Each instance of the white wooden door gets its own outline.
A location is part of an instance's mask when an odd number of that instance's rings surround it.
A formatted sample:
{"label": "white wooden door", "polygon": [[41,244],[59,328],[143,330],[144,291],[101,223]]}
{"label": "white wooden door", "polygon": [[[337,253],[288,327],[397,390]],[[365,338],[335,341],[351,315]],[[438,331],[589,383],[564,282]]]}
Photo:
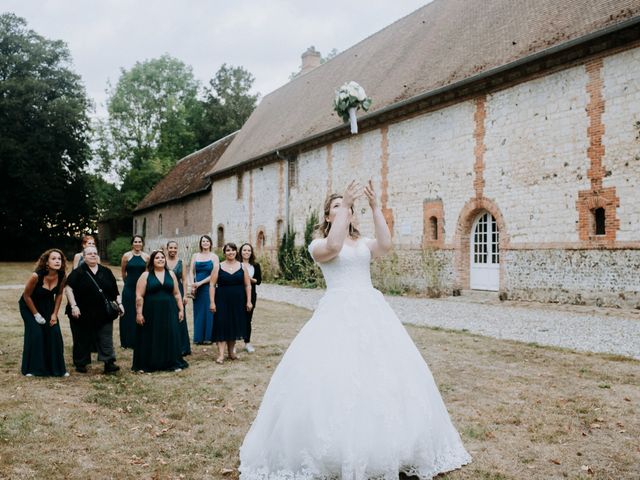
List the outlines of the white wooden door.
{"label": "white wooden door", "polygon": [[470,257],[470,289],[481,290],[497,291],[499,288],[499,233],[495,219],[490,213],[484,212],[478,216],[473,225],[471,233]]}

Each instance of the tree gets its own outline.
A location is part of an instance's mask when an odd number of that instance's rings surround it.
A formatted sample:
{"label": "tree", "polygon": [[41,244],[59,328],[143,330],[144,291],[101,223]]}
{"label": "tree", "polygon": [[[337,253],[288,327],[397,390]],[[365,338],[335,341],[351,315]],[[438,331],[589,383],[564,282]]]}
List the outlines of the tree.
{"label": "tree", "polygon": [[201,118],[195,119],[194,123],[199,145],[201,148],[240,129],[254,110],[260,94],[251,95],[249,92],[254,82],[254,76],[242,67],[234,67],[223,64],[209,82],[209,86],[206,90],[206,98],[202,105]]}
{"label": "tree", "polygon": [[0,14],[0,139],[0,236],[2,240],[0,259],[31,259],[46,248],[57,246],[64,248],[74,241],[73,237],[93,224],[93,207],[90,201],[90,183],[85,170],[90,152],[88,139],[89,123],[87,113],[91,106],[79,76],[71,70],[70,54],[64,42],[48,40],[28,28],[25,20],[12,14]]}
{"label": "tree", "polygon": [[115,87],[110,88],[107,104],[108,118],[97,126],[96,156],[101,160],[103,170],[115,171],[122,183],[121,190],[125,211],[130,212],[164,174],[174,166],[176,161],[198,148],[192,122],[201,107],[197,98],[199,86],[193,75],[191,67],[168,55],[164,55],[159,58],[136,63],[128,72],[124,68]]}

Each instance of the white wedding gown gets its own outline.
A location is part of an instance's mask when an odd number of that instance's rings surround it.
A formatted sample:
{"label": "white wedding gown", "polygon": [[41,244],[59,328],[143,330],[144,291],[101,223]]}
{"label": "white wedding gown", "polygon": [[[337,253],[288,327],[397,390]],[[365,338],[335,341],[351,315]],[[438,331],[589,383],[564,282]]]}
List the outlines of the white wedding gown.
{"label": "white wedding gown", "polygon": [[364,238],[354,246],[344,245],[338,257],[320,265],[327,284],[327,290],[313,315],[290,345],[273,375],[257,415],[240,450],[240,480],[311,480],[322,479],[361,480],[372,479],[397,480],[400,472],[427,480],[440,473],[458,468],[471,461],[450,418],[428,367],[403,326],[380,292],[372,287],[369,268],[371,253]]}

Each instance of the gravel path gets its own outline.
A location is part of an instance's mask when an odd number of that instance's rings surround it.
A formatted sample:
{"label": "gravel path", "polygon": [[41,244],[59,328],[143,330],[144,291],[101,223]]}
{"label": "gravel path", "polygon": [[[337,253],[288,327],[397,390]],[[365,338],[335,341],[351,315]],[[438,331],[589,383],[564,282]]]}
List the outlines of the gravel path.
{"label": "gravel path", "polygon": [[[518,302],[504,302],[480,301],[476,298],[454,297],[438,299],[384,296],[402,321],[411,324],[467,331],[489,337],[536,343],[541,345],[562,347],[582,351],[617,354],[640,359],[640,318],[635,312],[574,306],[563,306]],[[258,289],[258,298],[287,303],[313,310],[325,290],[311,290],[271,284],[262,284]]]}

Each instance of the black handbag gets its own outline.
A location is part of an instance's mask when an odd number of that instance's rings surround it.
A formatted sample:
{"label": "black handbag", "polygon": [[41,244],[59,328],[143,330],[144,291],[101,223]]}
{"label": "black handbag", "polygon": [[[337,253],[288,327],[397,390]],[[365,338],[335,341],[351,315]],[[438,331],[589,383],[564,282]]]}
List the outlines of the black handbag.
{"label": "black handbag", "polygon": [[108,299],[100,287],[88,270],[86,273],[98,289],[101,295],[103,296],[105,304],[105,308],[106,314],[108,319],[112,321],[116,319],[120,314],[120,310],[117,302]]}

